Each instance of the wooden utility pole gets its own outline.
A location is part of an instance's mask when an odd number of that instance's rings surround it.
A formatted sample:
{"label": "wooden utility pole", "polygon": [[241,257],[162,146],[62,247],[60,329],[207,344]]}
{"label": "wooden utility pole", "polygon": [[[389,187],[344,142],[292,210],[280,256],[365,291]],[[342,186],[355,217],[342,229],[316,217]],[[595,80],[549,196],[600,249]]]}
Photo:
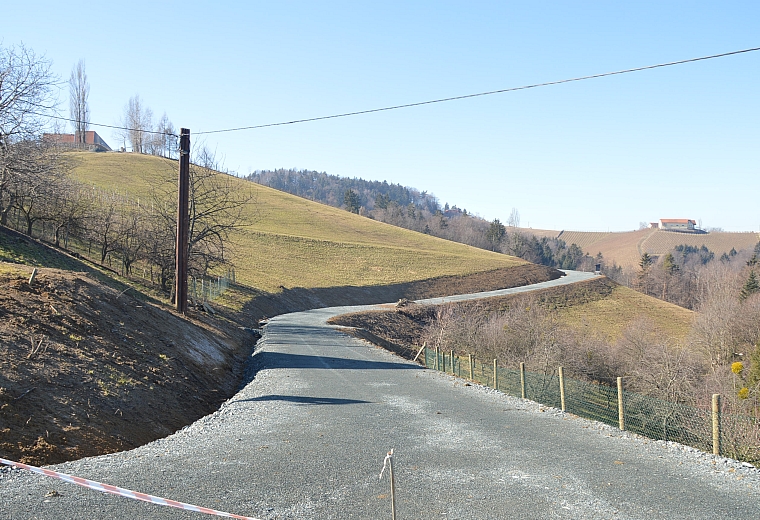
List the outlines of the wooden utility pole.
{"label": "wooden utility pole", "polygon": [[189,182],[190,140],[190,130],[182,127],[180,137],[179,160],[178,202],[177,219],[176,254],[175,287],[175,301],[176,309],[183,314],[187,313],[188,290],[187,281],[189,245]]}

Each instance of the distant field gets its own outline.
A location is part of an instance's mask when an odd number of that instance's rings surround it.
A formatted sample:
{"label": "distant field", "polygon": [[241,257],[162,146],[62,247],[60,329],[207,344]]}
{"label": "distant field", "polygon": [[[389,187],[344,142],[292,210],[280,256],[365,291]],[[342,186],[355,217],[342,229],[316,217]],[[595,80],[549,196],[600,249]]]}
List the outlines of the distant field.
{"label": "distant field", "polygon": [[643,241],[641,245],[642,249],[651,255],[661,255],[666,253],[674,247],[683,244],[698,247],[705,246],[719,256],[728,252],[733,248],[737,250],[752,248],[756,245],[760,237],[755,232],[737,233],[720,232],[698,235],[668,232],[658,230]]}
{"label": "distant field", "polygon": [[[234,237],[231,259],[235,263],[238,282],[269,292],[277,292],[282,287],[374,286],[422,280],[450,275],[461,275],[526,264],[523,260],[440,239],[389,225],[240,179],[231,177],[241,190],[252,190],[257,202],[250,207],[247,215],[250,225]],[[168,176],[176,175],[177,162],[151,156],[125,153],[75,153],[70,154],[77,178],[84,182],[149,200],[151,185],[155,185]]]}
{"label": "distant field", "polygon": [[590,250],[594,244],[609,237],[614,234],[607,232],[587,232],[567,231],[563,231],[556,237],[564,241],[569,245],[574,243],[590,254]]}
{"label": "distant field", "polygon": [[[628,267],[637,266],[643,252],[656,256],[663,255],[679,245],[688,245],[696,247],[705,246],[719,256],[733,249],[740,250],[754,247],[760,239],[760,234],[752,232],[716,232],[704,234],[695,234],[672,232],[655,229],[645,229],[631,232],[595,232],[538,230],[538,236],[558,237],[569,245],[575,243],[591,256],[601,252],[606,262],[615,262],[621,266]],[[534,232],[526,228],[525,232]]]}

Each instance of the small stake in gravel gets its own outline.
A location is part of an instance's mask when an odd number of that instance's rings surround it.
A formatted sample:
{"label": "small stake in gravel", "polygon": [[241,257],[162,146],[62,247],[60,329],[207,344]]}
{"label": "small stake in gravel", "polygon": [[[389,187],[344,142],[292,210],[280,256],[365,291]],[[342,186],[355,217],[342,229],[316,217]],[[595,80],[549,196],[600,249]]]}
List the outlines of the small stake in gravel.
{"label": "small stake in gravel", "polygon": [[34,268],[29,279],[28,284],[29,285],[31,286],[33,283],[37,273],[37,268]]}
{"label": "small stake in gravel", "polygon": [[393,469],[393,448],[387,454],[384,460],[383,467],[380,474],[379,478],[382,479],[386,466],[389,468],[390,488],[391,501],[392,515],[392,520],[396,520],[395,490],[395,483]]}

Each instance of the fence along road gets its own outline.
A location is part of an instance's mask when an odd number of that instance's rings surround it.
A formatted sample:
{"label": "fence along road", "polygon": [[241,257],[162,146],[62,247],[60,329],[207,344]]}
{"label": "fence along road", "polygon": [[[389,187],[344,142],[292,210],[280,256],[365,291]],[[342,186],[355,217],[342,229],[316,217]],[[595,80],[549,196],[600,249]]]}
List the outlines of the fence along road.
{"label": "fence along road", "polygon": [[[760,506],[760,480],[757,470],[741,469],[721,459],[686,452],[604,426],[551,411],[540,413],[540,405],[493,392],[441,373],[426,370],[324,325],[328,317],[359,309],[344,307],[289,314],[270,319],[251,363],[251,380],[218,411],[169,437],[131,451],[56,465],[62,472],[179,501],[258,518],[380,519],[391,517],[388,480],[378,478],[385,453],[393,447],[398,519],[597,518],[755,518]],[[98,493],[21,471],[0,471],[0,504],[5,518],[111,518],[162,519],[197,518],[201,515]],[[587,275],[573,274],[554,282],[567,283]]]}

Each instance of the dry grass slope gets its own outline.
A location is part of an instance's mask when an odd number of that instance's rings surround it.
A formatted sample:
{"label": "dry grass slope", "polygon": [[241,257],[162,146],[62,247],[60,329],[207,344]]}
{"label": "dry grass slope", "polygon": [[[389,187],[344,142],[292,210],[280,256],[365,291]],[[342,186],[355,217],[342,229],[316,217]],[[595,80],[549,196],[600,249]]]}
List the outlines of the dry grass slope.
{"label": "dry grass slope", "polygon": [[[527,264],[523,260],[482,250],[388,225],[335,208],[310,201],[230,176],[230,181],[239,185],[239,190],[253,190],[256,201],[247,214],[251,225],[235,235],[230,259],[237,265],[237,281],[267,292],[278,292],[283,287],[315,288],[350,285],[359,286],[373,286],[422,280],[444,276],[468,274]],[[150,199],[151,188],[176,175],[176,162],[152,156],[118,153],[76,153],[70,153],[75,175],[84,182],[146,200]]]}
{"label": "dry grass slope", "polygon": [[652,322],[657,330],[661,332],[663,337],[668,338],[675,342],[681,342],[687,337],[695,312],[645,295],[628,288],[616,285],[611,294],[601,299],[564,308],[559,311],[560,320],[574,329],[597,336],[611,343],[620,338],[625,329],[635,322],[644,319]]}

